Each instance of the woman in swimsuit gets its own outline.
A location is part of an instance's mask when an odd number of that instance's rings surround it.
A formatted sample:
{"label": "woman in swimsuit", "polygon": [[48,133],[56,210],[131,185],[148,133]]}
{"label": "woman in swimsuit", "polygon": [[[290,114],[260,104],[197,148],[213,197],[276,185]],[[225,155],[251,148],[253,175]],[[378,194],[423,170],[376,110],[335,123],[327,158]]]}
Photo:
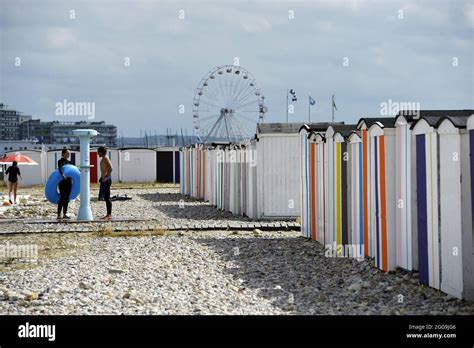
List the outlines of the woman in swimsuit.
{"label": "woman in swimsuit", "polygon": [[60,196],[58,204],[57,215],[57,219],[60,220],[61,218],[61,211],[63,211],[62,219],[69,219],[67,212],[69,199],[72,187],[72,180],[70,177],[66,177],[63,172],[62,168],[65,164],[66,166],[72,163],[68,160],[70,155],[69,151],[65,147],[62,151],[62,158],[58,162],[58,170],[62,177],[62,179],[58,185]]}
{"label": "woman in swimsuit", "polygon": [[[18,176],[23,182],[18,164],[16,161],[12,161],[12,166],[8,167],[5,173],[6,174],[8,174],[9,199],[10,204],[17,204],[17,196],[18,180]],[[13,203],[11,199],[11,194],[13,191]]]}

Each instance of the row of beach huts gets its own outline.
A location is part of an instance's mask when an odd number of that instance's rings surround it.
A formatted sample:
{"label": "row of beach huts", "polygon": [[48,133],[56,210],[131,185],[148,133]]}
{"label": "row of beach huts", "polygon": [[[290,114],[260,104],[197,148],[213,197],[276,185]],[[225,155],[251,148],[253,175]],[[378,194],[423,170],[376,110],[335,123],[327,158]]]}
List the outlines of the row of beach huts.
{"label": "row of beach huts", "polygon": [[340,257],[347,251],[374,259],[376,267],[385,272],[399,268],[409,271],[418,271],[421,283],[459,298],[474,300],[474,110],[423,110],[416,112],[399,113],[396,117],[362,118],[355,124],[332,123],[296,124],[258,124],[255,139],[239,143],[198,144],[180,149],[180,172],[181,193],[208,201],[219,208],[255,219],[276,218],[300,218],[302,235],[326,246],[335,246]]}
{"label": "row of beach huts", "polygon": [[[112,173],[112,179],[114,182],[135,183],[156,182],[165,183],[179,183],[180,162],[179,161],[179,147],[161,147],[156,149],[142,148],[132,148],[108,149],[108,155],[111,160],[114,169]],[[56,149],[47,151],[37,150],[21,150],[6,152],[5,155],[14,154],[21,154],[29,157],[39,164],[38,165],[24,166],[19,166],[23,179],[22,185],[28,186],[45,184],[52,172],[57,169],[57,165],[58,161],[61,157],[61,149]],[[96,148],[91,148],[90,153],[90,163],[91,167],[90,171],[91,183],[97,183],[100,176],[99,166],[100,162]],[[76,150],[70,149],[70,161],[75,165],[80,166],[80,151]]]}

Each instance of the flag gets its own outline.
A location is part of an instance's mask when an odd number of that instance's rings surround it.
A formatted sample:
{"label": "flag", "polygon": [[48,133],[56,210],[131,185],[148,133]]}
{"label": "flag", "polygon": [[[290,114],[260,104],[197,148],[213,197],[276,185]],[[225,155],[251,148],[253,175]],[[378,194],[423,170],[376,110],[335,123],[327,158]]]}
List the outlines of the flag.
{"label": "flag", "polygon": [[312,98],[309,94],[309,104],[312,106],[314,106],[316,102],[314,98]]}
{"label": "flag", "polygon": [[297,101],[297,99],[296,92],[292,89],[291,88],[289,92],[292,96],[292,100],[293,102]]}
{"label": "flag", "polygon": [[334,94],[332,97],[332,105],[335,110],[338,110],[334,100]]}

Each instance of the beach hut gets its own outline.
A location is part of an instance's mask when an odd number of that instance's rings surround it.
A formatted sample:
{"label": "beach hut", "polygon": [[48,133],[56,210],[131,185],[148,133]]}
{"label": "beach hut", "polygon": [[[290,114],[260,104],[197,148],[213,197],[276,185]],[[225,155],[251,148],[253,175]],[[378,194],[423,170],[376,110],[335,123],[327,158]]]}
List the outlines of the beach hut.
{"label": "beach hut", "polygon": [[315,167],[314,171],[315,177],[314,183],[315,203],[316,207],[313,209],[314,213],[312,216],[312,225],[316,230],[314,234],[317,241],[326,246],[326,240],[328,240],[327,231],[326,203],[327,191],[327,170],[326,143],[325,138],[322,132],[315,131],[310,134],[311,143],[314,144]]}
{"label": "beach hut", "polygon": [[[467,127],[468,117],[473,114],[473,110],[423,110],[419,112],[420,119],[412,126],[412,134],[416,141],[417,214],[416,218],[418,239],[418,258],[420,279],[422,283],[460,297],[465,296],[464,289],[468,289],[473,283],[469,280],[464,284],[465,276],[472,279],[472,227],[466,224],[466,217],[462,214],[469,211],[469,184],[462,180],[463,174],[469,177],[469,154]],[[464,254],[463,250],[471,250]]]}
{"label": "beach hut", "polygon": [[246,200],[244,211],[245,215],[252,219],[258,219],[257,188],[257,165],[258,161],[257,158],[256,143],[257,143],[255,139],[248,141],[245,145],[245,170],[246,174],[245,185],[245,195],[244,199]]}
{"label": "beach hut", "polygon": [[224,157],[226,152],[225,149],[225,145],[218,145],[216,148],[216,190],[215,197],[217,209],[218,208],[222,210],[224,206],[223,202],[224,202],[223,192],[224,182]]}
{"label": "beach hut", "polygon": [[[461,298],[474,299],[474,258],[471,207],[472,189],[470,180],[461,180],[470,177],[470,168],[472,157],[470,150],[470,144],[469,133],[467,129],[468,119],[467,115],[452,116],[448,115],[438,121],[437,130],[439,142],[439,195],[441,274],[441,290],[451,295]],[[471,123],[474,119],[474,115],[470,115]]]}
{"label": "beach hut", "polygon": [[156,163],[157,167],[156,170],[157,176],[156,181],[163,183],[180,183],[180,178],[179,174],[180,170],[179,149],[178,147],[160,147],[155,149],[156,153]]}
{"label": "beach hut", "polygon": [[371,215],[371,212],[375,212],[375,192],[374,179],[372,176],[375,170],[374,165],[375,165],[374,158],[370,156],[373,154],[374,139],[369,136],[369,128],[376,123],[383,126],[393,124],[395,118],[379,117],[375,118],[365,117],[360,119],[357,124],[357,129],[360,133],[362,145],[361,163],[362,167],[362,205],[360,208],[362,212],[362,219],[364,243],[364,256],[375,257],[377,248],[375,232],[377,226],[373,226],[375,222],[375,215]]}
{"label": "beach hut", "polygon": [[258,168],[257,172],[258,206],[258,218],[297,218],[300,214],[300,196],[301,192],[300,179],[300,165],[301,157],[299,133],[300,123],[259,123],[257,126],[257,138]]}
{"label": "beach hut", "polygon": [[189,157],[188,159],[189,154],[189,150],[187,146],[180,148],[180,172],[179,170],[180,178],[180,193],[184,195],[188,195],[189,193],[188,189],[189,187]]}
{"label": "beach hut", "polygon": [[312,225],[312,221],[311,210],[314,209],[314,201],[311,207],[310,203],[314,196],[312,191],[311,178],[312,167],[315,163],[312,163],[311,148],[310,140],[308,138],[310,134],[310,127],[305,124],[299,130],[300,137],[301,159],[300,164],[301,202],[301,209],[300,220],[301,232],[304,237],[315,239],[315,229]]}
{"label": "beach hut", "polygon": [[396,141],[396,160],[395,167],[396,189],[396,199],[397,203],[395,227],[396,231],[397,252],[396,259],[397,266],[407,270],[418,270],[418,264],[417,228],[416,219],[416,170],[415,139],[412,135],[411,126],[419,117],[408,112],[400,112],[395,119]]}
{"label": "beach hut", "polygon": [[439,226],[438,173],[438,142],[435,126],[440,117],[433,117],[427,116],[418,120],[414,125],[412,130],[412,134],[416,139],[416,170],[417,192],[417,225],[418,243],[419,271],[420,281],[424,284],[440,289]]}
{"label": "beach hut", "polygon": [[27,156],[39,164],[37,165],[19,165],[21,174],[23,180],[21,183],[22,186],[26,186],[37,185],[45,184],[48,178],[47,169],[47,154],[45,151],[37,150],[27,150],[9,151],[5,152],[5,155],[14,155],[18,154]]}
{"label": "beach hut", "polygon": [[327,164],[326,168],[327,182],[326,207],[327,235],[326,245],[336,243],[336,246],[343,245],[343,239],[347,243],[347,228],[343,233],[343,228],[347,223],[347,189],[346,185],[347,179],[347,152],[344,137],[348,135],[351,131],[355,129],[356,125],[333,125],[328,127],[325,136]]}
{"label": "beach hut", "polygon": [[204,199],[204,192],[206,188],[204,179],[206,175],[206,155],[205,157],[206,150],[203,144],[196,144],[194,149],[195,153],[195,194],[192,196],[199,199]]}
{"label": "beach hut", "polygon": [[214,151],[212,147],[206,145],[205,149],[206,149],[204,157],[205,157],[204,162],[205,162],[204,167],[205,165],[204,172],[205,170],[204,179],[205,182],[204,187],[204,201],[209,202],[211,201],[212,191],[213,186],[211,181],[212,175],[212,171],[211,173],[212,168],[211,161],[212,155]]}
{"label": "beach hut", "polygon": [[370,147],[368,131],[368,126],[366,119],[362,119],[358,122],[357,129],[360,132],[362,153],[360,154],[361,164],[361,178],[362,176],[361,191],[362,203],[360,208],[362,216],[362,223],[364,246],[364,256],[368,256],[372,257],[374,255],[372,245],[372,240],[370,234],[370,229],[369,210],[371,203],[369,191],[370,173]]}
{"label": "beach hut", "polygon": [[355,129],[356,124],[333,127],[336,131],[333,137],[334,139],[334,194],[334,202],[335,232],[337,245],[348,245],[350,242],[350,227],[351,223],[350,204],[351,200],[350,173],[350,159],[347,139]]}
{"label": "beach hut", "polygon": [[122,182],[156,182],[156,154],[155,150],[147,148],[121,148],[119,154],[119,180]]}
{"label": "beach hut", "polygon": [[[324,219],[324,198],[325,186],[323,180],[325,176],[323,163],[325,156],[324,149],[324,134],[331,123],[314,123],[310,124],[304,124],[299,128],[300,144],[300,179],[301,193],[300,197],[301,211],[301,220],[300,222],[302,235],[306,237],[324,243],[325,226]],[[334,123],[339,125],[344,123]]]}
{"label": "beach hut", "polygon": [[229,150],[229,159],[228,163],[229,169],[229,211],[237,215],[241,215],[241,181],[242,177],[241,166],[241,157],[242,152],[240,146],[235,143]]}
{"label": "beach hut", "polygon": [[370,194],[372,199],[369,212],[369,218],[371,219],[370,230],[370,235],[373,242],[376,266],[386,272],[396,269],[396,241],[395,220],[396,208],[395,177],[391,174],[395,172],[395,160],[396,154],[395,139],[394,118],[387,118],[373,122],[369,129],[370,157]]}
{"label": "beach hut", "polygon": [[350,165],[349,165],[351,185],[350,183],[351,190],[350,207],[349,211],[351,215],[350,222],[350,228],[349,232],[351,244],[359,246],[359,255],[363,255],[364,249],[364,225],[363,202],[363,193],[362,148],[362,139],[359,131],[353,131],[348,138],[348,145]]}

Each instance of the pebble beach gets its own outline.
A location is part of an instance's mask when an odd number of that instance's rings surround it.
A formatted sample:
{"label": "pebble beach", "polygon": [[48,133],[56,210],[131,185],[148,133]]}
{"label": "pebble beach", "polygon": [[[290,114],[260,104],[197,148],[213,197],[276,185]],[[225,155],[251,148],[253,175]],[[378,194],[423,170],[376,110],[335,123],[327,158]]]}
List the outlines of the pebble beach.
{"label": "pebble beach", "polygon": [[[0,314],[184,314],[309,315],[322,314],[355,315],[474,314],[474,303],[459,300],[434,289],[420,285],[417,272],[399,271],[384,273],[373,267],[371,260],[326,257],[324,246],[301,237],[299,231],[289,228],[278,230],[242,230],[229,228],[212,230],[167,229],[162,226],[186,226],[190,224],[229,223],[248,223],[250,219],[220,211],[206,203],[180,196],[176,187],[167,187],[138,185],[124,186],[116,186],[112,194],[129,195],[131,200],[114,202],[114,216],[132,220],[97,223],[55,223],[55,207],[43,201],[41,188],[28,189],[29,198],[18,205],[2,211],[0,215],[0,245],[37,245],[38,253],[36,260],[2,258],[0,264]],[[92,200],[92,211],[99,217],[105,210],[105,203]],[[70,213],[73,220],[79,206],[77,202],[71,206]]]}

